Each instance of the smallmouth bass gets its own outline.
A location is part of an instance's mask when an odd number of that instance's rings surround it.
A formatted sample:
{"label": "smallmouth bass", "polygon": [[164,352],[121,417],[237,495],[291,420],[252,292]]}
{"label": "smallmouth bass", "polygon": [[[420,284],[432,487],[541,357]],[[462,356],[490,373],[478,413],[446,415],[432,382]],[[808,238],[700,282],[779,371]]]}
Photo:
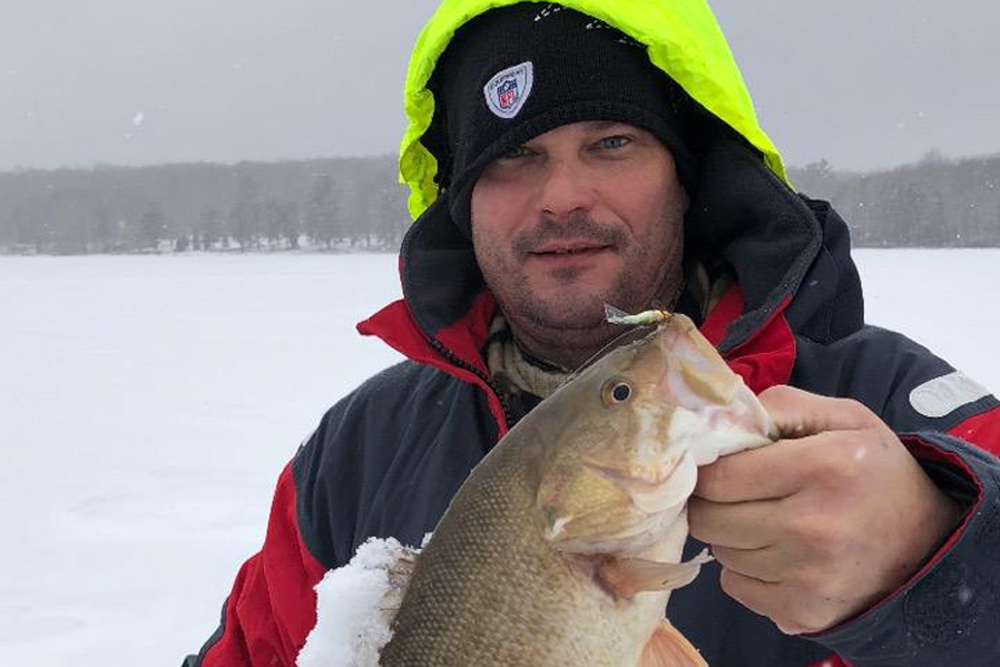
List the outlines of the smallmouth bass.
{"label": "smallmouth bass", "polygon": [[392,626],[393,636],[379,656],[382,667],[520,666],[692,667],[706,665],[696,650],[663,619],[671,590],[691,582],[708,556],[680,563],[687,534],[686,503],[697,482],[697,468],[723,455],[766,444],[777,438],[775,427],[759,402],[686,316],[673,314],[643,339],[612,350],[537,406],[506,435],[475,468],[452,501],[416,564]]}

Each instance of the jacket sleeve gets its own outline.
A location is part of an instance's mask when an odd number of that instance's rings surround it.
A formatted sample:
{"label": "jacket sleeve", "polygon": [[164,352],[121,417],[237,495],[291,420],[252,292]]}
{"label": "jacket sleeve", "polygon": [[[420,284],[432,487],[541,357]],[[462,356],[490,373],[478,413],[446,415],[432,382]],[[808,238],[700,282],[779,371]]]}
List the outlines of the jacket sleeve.
{"label": "jacket sleeve", "polygon": [[237,576],[233,588],[224,605],[220,627],[196,656],[188,656],[182,667],[292,667],[308,633],[315,624],[316,595],[313,589],[327,569],[310,554],[301,539],[296,513],[296,486],[290,463],[280,475],[270,515],[266,537],[262,550],[244,563]]}
{"label": "jacket sleeve", "polygon": [[[224,605],[221,625],[196,656],[189,656],[182,667],[293,667],[310,631],[316,626],[316,586],[328,571],[348,563],[358,543],[356,531],[380,486],[386,468],[392,464],[396,447],[388,445],[401,439],[398,430],[384,428],[399,420],[388,420],[385,415],[397,413],[398,401],[406,401],[412,394],[410,387],[422,377],[416,365],[403,362],[380,373],[333,405],[279,476],[263,548],[243,565]],[[424,533],[414,529],[415,539],[417,544]]]}
{"label": "jacket sleeve", "polygon": [[[987,391],[970,391],[971,381],[919,346],[898,335],[876,331],[873,348],[852,358],[850,373],[861,386],[848,391],[869,405],[890,425],[938,487],[967,508],[962,522],[911,579],[868,611],[841,625],[810,638],[832,649],[854,667],[911,667],[935,665],[959,665],[974,667],[1000,664],[1000,458],[1000,405]],[[897,367],[887,369],[886,363],[867,365],[865,356],[878,352],[899,359]],[[937,391],[939,395],[921,398],[920,391]]]}

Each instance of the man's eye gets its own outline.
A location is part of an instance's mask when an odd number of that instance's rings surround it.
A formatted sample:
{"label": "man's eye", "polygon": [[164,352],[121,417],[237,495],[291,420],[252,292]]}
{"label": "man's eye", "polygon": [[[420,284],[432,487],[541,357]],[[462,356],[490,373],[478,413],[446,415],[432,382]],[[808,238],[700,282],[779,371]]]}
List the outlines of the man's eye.
{"label": "man's eye", "polygon": [[601,148],[606,148],[610,149],[621,148],[629,144],[631,140],[625,136],[618,135],[602,138],[598,143]]}
{"label": "man's eye", "polygon": [[522,145],[511,149],[499,157],[502,159],[514,159],[529,156],[530,152],[526,146]]}

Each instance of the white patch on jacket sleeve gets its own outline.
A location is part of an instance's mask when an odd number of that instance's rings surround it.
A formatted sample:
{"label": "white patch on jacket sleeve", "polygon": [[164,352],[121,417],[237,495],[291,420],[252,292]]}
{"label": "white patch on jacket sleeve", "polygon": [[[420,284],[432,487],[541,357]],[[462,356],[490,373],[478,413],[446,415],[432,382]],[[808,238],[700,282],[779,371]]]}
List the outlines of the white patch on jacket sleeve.
{"label": "white patch on jacket sleeve", "polygon": [[958,370],[951,373],[928,381],[920,385],[911,391],[909,398],[912,407],[923,416],[931,418],[940,418],[963,406],[976,401],[989,395],[991,392]]}
{"label": "white patch on jacket sleeve", "polygon": [[347,565],[327,572],[323,579],[315,588],[317,597],[316,622],[296,660],[297,667],[378,667],[379,652],[392,637],[390,628],[391,618],[385,612],[387,601],[392,599],[395,587],[390,581],[390,573],[405,554],[414,554],[416,550],[406,548],[393,538],[382,539],[372,538],[357,548],[356,554]]}
{"label": "white patch on jacket sleeve", "polygon": [[529,97],[533,83],[533,63],[528,61],[501,71],[494,75],[486,84],[483,89],[487,105],[496,116],[506,119],[512,119],[518,114]]}

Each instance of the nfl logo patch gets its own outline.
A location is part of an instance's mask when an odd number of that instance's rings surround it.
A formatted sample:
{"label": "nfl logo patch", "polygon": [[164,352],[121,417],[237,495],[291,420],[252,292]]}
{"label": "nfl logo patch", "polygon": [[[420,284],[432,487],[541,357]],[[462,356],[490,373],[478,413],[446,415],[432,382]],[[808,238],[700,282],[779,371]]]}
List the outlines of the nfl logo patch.
{"label": "nfl logo patch", "polygon": [[508,119],[514,118],[523,107],[531,91],[533,80],[533,64],[529,61],[506,69],[494,75],[484,87],[484,94],[488,108],[496,115],[501,118]]}
{"label": "nfl logo patch", "polygon": [[510,79],[503,82],[498,89],[498,96],[499,106],[503,109],[509,109],[514,106],[517,99],[517,93],[518,89],[516,79]]}

